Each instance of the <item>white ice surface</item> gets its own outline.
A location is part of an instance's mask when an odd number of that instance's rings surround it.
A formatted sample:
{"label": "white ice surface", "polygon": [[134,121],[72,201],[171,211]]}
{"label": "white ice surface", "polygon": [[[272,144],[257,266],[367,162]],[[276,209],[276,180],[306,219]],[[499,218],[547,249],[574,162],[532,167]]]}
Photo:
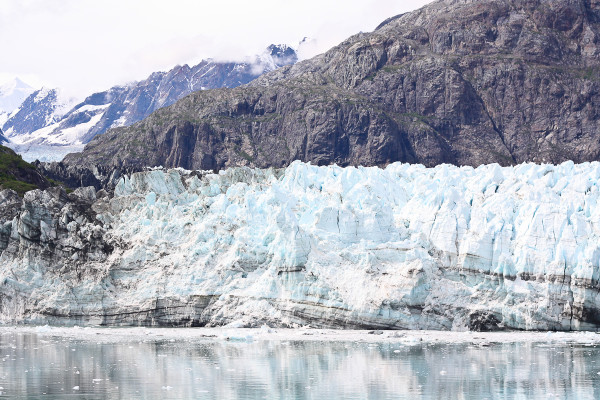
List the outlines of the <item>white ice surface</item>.
{"label": "white ice surface", "polygon": [[39,306],[65,311],[76,309],[100,315],[108,308],[113,312],[154,309],[158,298],[185,303],[199,296],[212,296],[208,323],[246,326],[257,320],[291,325],[313,319],[327,325],[381,325],[418,329],[466,330],[473,312],[491,312],[503,325],[523,329],[593,329],[586,317],[600,308],[597,300],[600,253],[599,163],[574,164],[570,161],[559,166],[527,164],[504,168],[494,164],[475,168],[443,165],[429,169],[419,165],[393,164],[385,168],[322,167],[296,162],[282,172],[236,168],[195,178],[174,170],[137,173],[120,182],[106,212],[97,215],[109,228],[106,237],[119,238],[121,243],[108,260],[88,266],[96,272],[77,284],[59,279],[49,282],[32,259],[8,260],[0,278],[30,277],[25,290]]}
{"label": "white ice surface", "polygon": [[[116,202],[135,197],[143,200],[119,215],[114,234],[129,238],[135,246],[123,255],[123,263],[157,262],[171,267],[178,278],[165,282],[167,291],[181,295],[196,293],[224,293],[252,298],[269,297],[291,300],[298,299],[312,300],[369,314],[394,298],[405,304],[399,311],[387,310],[391,318],[411,317],[411,313],[402,309],[412,304],[446,303],[468,308],[480,301],[526,327],[540,315],[557,313],[551,301],[553,286],[521,280],[522,275],[598,280],[600,252],[599,163],[575,165],[570,161],[559,166],[525,164],[510,169],[495,165],[459,168],[443,165],[432,169],[406,164],[392,164],[385,169],[318,167],[295,162],[280,179],[267,172],[236,169],[207,177],[203,182],[191,178],[186,189],[176,173],[148,172],[123,181],[116,189]],[[289,288],[281,287],[274,278],[280,270],[304,269],[306,274],[317,278],[315,283],[305,282]],[[443,270],[476,272],[490,276],[472,287],[468,282],[448,282],[434,276]],[[588,296],[584,292],[568,285],[568,296]],[[239,271],[250,270],[246,279],[235,273],[237,264]],[[232,276],[229,281],[216,277],[225,271]],[[521,298],[535,298],[535,302],[521,302]],[[161,252],[168,254],[157,261],[156,254]]]}
{"label": "white ice surface", "polygon": [[9,113],[4,111],[0,110],[0,129],[8,119],[9,117]]}
{"label": "white ice surface", "polygon": [[31,144],[29,143],[19,144],[12,142],[4,144],[23,156],[22,157],[25,161],[30,162],[37,160],[45,162],[60,161],[68,154],[71,153],[81,152],[86,145],[81,144],[65,146],[38,144]]}

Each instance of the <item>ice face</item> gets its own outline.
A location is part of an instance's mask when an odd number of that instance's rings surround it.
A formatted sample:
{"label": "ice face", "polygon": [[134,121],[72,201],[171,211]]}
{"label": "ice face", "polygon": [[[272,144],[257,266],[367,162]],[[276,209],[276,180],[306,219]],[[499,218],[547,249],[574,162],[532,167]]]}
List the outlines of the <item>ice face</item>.
{"label": "ice face", "polygon": [[[97,200],[93,207],[97,220],[68,222],[66,214],[64,239],[80,252],[55,254],[50,262],[42,254],[58,216],[41,217],[26,208],[11,222],[13,243],[2,253],[1,290],[6,297],[0,309],[5,320],[59,322],[75,315],[84,322],[113,324],[188,325],[226,325],[244,326],[309,324],[325,327],[370,327],[424,329],[497,329],[501,328],[574,330],[595,328],[600,321],[597,299],[600,250],[599,163],[548,165],[527,164],[504,168],[497,165],[461,168],[445,165],[429,169],[419,165],[393,164],[386,168],[322,167],[296,162],[284,170],[229,169],[218,174],[155,170],[126,176],[116,187],[114,198]],[[96,228],[113,250],[86,254],[86,244]],[[17,227],[37,225],[42,233],[41,245],[33,245]]]}

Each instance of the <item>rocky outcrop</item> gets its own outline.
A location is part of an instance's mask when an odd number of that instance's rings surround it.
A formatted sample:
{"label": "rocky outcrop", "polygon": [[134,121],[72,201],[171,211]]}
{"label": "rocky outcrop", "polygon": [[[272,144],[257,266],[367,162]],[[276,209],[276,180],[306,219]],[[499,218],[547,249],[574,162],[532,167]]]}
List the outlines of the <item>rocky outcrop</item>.
{"label": "rocky outcrop", "polygon": [[70,194],[56,188],[28,192],[22,200],[11,191],[0,192],[0,321],[18,323],[183,326],[262,326],[294,326],[305,323],[315,327],[465,330],[487,331],[505,329],[550,330],[595,330],[600,326],[598,213],[600,164],[524,165],[502,168],[497,165],[458,168],[445,165],[432,169],[395,163],[385,169],[318,167],[296,162],[285,170],[236,168],[218,173],[156,170],[137,173],[119,180],[113,194],[84,187]]}
{"label": "rocky outcrop", "polygon": [[196,169],[219,169],[237,165],[283,167],[297,159],[321,165],[384,165],[396,161],[436,165],[442,163],[473,166],[493,162],[506,166],[528,161],[558,163],[568,160],[580,162],[600,159],[600,145],[596,138],[600,125],[599,3],[581,0],[442,0],[430,4],[419,10],[389,19],[373,32],[355,35],[326,53],[309,60],[272,72],[241,88],[198,92],[128,128],[113,130],[89,143],[82,153],[69,155],[65,160],[71,164],[158,165]]}
{"label": "rocky outcrop", "polygon": [[122,177],[146,169],[133,166],[120,167],[106,166],[76,166],[70,165],[60,162],[43,162],[35,161],[33,164],[45,177],[60,182],[70,188],[92,187],[96,190],[105,190],[111,193],[118,182]]}

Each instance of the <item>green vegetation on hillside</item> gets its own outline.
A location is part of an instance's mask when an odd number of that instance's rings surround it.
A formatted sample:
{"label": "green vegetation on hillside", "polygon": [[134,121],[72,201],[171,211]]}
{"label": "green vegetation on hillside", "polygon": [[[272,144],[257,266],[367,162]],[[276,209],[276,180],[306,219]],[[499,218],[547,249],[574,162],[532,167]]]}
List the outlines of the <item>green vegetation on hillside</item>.
{"label": "green vegetation on hillside", "polygon": [[14,190],[21,196],[27,191],[40,188],[45,188],[51,185],[37,170],[33,165],[26,162],[19,155],[9,148],[0,145],[0,189],[10,189]]}

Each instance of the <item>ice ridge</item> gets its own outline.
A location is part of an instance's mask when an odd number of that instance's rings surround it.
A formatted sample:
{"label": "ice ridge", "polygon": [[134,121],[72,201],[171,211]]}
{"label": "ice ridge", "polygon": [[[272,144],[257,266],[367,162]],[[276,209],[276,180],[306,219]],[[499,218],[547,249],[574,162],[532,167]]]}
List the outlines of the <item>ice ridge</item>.
{"label": "ice ridge", "polygon": [[[3,296],[0,313],[5,322],[95,323],[104,325],[239,326],[293,326],[307,324],[323,327],[464,330],[530,329],[593,330],[600,324],[599,303],[600,218],[599,195],[600,163],[548,165],[525,164],[512,167],[489,165],[476,168],[441,165],[434,168],[396,163],[384,168],[322,167],[296,162],[284,170],[233,168],[216,174],[200,171],[158,170],[136,173],[120,180],[112,196],[82,188],[68,200],[50,200],[46,192],[29,192],[15,217],[5,222],[0,233],[0,292]],[[74,196],[93,211],[82,212],[73,206]]]}

